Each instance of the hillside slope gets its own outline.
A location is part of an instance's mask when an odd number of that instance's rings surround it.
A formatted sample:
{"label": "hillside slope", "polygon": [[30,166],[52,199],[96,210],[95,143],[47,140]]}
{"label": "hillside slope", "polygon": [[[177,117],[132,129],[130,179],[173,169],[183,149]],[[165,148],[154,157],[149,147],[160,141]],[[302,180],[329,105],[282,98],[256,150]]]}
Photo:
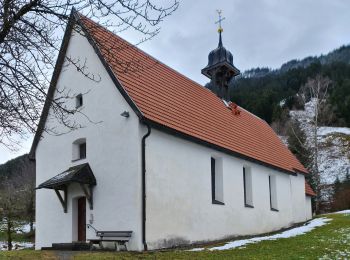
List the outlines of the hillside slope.
{"label": "hillside slope", "polygon": [[[350,128],[344,127],[332,127],[322,126],[318,128],[318,140],[320,145],[319,154],[319,160],[318,160],[321,177],[321,184],[333,184],[337,177],[342,181],[345,177],[347,171],[350,171]],[[290,113],[291,118],[296,120],[300,123],[301,129],[305,132],[309,146],[313,133],[312,119],[314,118],[314,100],[311,100],[305,104],[305,110],[291,110]]]}
{"label": "hillside slope", "polygon": [[339,62],[347,64],[350,64],[350,45],[344,45],[332,51],[325,55],[315,56],[310,56],[300,60],[296,59],[287,62],[281,65],[279,69],[272,70],[266,67],[260,68],[253,68],[242,73],[242,77],[247,78],[256,78],[263,77],[269,74],[276,74],[288,72],[289,70],[301,68],[306,68],[315,63],[319,63],[323,65],[331,64],[335,62]]}

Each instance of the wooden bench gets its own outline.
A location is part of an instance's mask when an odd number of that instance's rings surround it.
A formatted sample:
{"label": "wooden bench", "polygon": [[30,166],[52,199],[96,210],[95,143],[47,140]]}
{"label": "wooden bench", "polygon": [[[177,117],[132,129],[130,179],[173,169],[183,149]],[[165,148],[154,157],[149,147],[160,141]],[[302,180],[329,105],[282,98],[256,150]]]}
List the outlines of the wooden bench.
{"label": "wooden bench", "polygon": [[90,227],[94,229],[97,237],[99,237],[100,238],[92,239],[87,239],[90,243],[90,250],[92,250],[94,245],[98,244],[101,249],[103,249],[103,242],[114,242],[116,252],[117,251],[119,250],[119,245],[123,245],[125,250],[127,251],[127,242],[131,239],[132,233],[132,231],[99,231],[95,229],[95,228],[88,224],[88,228]]}

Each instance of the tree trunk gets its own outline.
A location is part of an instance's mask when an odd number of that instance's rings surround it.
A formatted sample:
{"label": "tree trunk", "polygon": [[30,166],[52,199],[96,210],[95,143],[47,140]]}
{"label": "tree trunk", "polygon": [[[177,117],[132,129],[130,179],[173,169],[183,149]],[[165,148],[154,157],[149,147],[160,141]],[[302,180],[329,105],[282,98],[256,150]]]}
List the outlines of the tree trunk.
{"label": "tree trunk", "polygon": [[30,223],[30,232],[32,233],[34,231],[33,224],[33,219],[31,216]]}
{"label": "tree trunk", "polygon": [[34,198],[35,194],[31,194],[31,199],[29,209],[29,216],[30,232],[32,233],[34,230],[34,225],[35,213]]}
{"label": "tree trunk", "polygon": [[318,161],[318,155],[319,157],[318,150],[318,138],[317,140],[318,132],[318,118],[319,106],[319,102],[318,89],[315,94],[316,99],[314,111],[315,116],[314,123],[313,135],[314,147],[314,172],[316,187],[316,195],[315,206],[315,210],[317,214],[319,213],[320,195],[320,183]]}
{"label": "tree trunk", "polygon": [[10,219],[11,218],[7,218],[7,240],[8,250],[11,251],[12,249],[12,223]]}

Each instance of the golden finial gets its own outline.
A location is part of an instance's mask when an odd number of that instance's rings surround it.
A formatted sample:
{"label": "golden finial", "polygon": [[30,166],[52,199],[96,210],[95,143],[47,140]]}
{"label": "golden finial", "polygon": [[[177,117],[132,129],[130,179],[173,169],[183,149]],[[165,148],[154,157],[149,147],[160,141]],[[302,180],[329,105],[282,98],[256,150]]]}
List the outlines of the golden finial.
{"label": "golden finial", "polygon": [[223,27],[222,29],[221,22],[226,18],[221,16],[222,12],[222,10],[216,10],[218,14],[219,18],[219,20],[215,22],[215,24],[219,24],[218,32],[220,33],[223,32]]}

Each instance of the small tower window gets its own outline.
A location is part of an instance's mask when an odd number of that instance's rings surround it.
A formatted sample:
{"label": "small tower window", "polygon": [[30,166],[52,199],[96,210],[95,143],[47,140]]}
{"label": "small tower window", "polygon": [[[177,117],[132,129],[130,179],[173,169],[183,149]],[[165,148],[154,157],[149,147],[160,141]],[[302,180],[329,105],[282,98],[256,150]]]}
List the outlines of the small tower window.
{"label": "small tower window", "polygon": [[78,108],[82,106],[83,106],[83,98],[82,94],[78,94],[76,97],[76,108]]}

